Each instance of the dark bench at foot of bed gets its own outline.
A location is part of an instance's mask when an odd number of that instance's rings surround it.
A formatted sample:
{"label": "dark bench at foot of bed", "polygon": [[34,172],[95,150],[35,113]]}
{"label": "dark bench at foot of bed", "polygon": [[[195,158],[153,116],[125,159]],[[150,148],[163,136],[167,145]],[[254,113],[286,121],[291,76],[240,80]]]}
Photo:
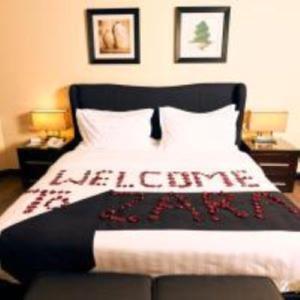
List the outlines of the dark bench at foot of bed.
{"label": "dark bench at foot of bed", "polygon": [[261,277],[239,276],[164,276],[166,277],[161,277],[155,282],[153,290],[153,299],[158,300],[206,300],[283,300],[282,296],[273,283],[269,278]]}
{"label": "dark bench at foot of bed", "polygon": [[115,274],[50,274],[39,277],[31,286],[24,300],[106,300],[203,300],[242,300],[282,300],[283,298],[271,280],[263,277],[233,276],[167,276],[159,277],[153,280],[150,277],[137,275]]}
{"label": "dark bench at foot of bed", "polygon": [[28,291],[25,300],[98,300],[151,300],[151,277],[139,275],[115,274],[106,273],[108,274],[50,274],[41,276],[34,281]]}
{"label": "dark bench at foot of bed", "polygon": [[6,281],[2,280],[0,280],[0,299],[3,300],[22,300],[24,296],[26,288],[20,285],[10,283]]}

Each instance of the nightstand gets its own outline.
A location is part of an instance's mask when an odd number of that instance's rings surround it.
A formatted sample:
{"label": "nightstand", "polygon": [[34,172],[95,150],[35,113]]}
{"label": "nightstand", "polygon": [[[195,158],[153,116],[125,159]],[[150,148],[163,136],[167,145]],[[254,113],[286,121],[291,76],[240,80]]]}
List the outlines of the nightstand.
{"label": "nightstand", "polygon": [[278,139],[276,144],[265,145],[253,143],[251,140],[243,140],[243,149],[251,155],[251,156],[258,164],[263,170],[265,174],[269,179],[272,182],[283,192],[292,192],[294,187],[294,182],[296,177],[296,173],[297,169],[298,159],[300,155],[300,150],[296,148],[282,139]]}
{"label": "nightstand", "polygon": [[71,149],[71,142],[69,142],[62,147],[58,149],[53,148],[37,147],[28,147],[25,145],[18,147],[17,151],[21,174],[22,181],[25,188],[28,188],[41,178],[47,171],[50,166],[61,156]]}

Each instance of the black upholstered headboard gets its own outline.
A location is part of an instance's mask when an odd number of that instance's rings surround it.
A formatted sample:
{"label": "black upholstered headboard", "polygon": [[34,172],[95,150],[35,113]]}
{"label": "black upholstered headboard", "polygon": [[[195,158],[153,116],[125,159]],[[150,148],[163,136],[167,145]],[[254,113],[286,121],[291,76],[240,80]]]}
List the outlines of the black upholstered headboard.
{"label": "black upholstered headboard", "polygon": [[[246,88],[244,84],[238,83],[206,83],[204,84],[196,84],[179,86],[165,87],[151,87],[131,86],[108,84],[75,84],[70,87],[70,97],[73,121],[75,130],[75,138],[74,143],[77,144],[81,139],[76,122],[75,113],[77,108],[86,108],[104,110],[122,111],[146,108],[155,108],[163,106],[171,106],[196,112],[209,112],[232,103],[236,105],[236,110],[240,111],[237,125],[237,144],[240,145],[241,137],[242,122],[246,97]],[[158,116],[156,112],[153,122],[157,122]]]}

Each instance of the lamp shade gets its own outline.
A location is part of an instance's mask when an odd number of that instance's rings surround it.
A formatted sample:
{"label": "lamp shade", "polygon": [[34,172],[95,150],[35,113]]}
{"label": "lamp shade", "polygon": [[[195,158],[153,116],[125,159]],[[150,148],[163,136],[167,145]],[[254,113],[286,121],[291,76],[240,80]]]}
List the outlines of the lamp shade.
{"label": "lamp shade", "polygon": [[66,110],[60,109],[54,109],[52,110],[35,110],[31,112],[31,116],[33,128],[38,131],[42,130],[49,131],[58,131],[67,129],[67,117]]}
{"label": "lamp shade", "polygon": [[286,129],[287,124],[288,112],[251,112],[249,128],[251,131],[268,132],[284,132]]}

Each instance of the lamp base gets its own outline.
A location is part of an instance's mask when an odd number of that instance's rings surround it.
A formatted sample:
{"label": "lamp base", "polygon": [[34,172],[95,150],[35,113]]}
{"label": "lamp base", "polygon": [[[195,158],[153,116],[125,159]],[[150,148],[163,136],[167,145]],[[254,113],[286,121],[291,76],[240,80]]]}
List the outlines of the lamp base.
{"label": "lamp base", "polygon": [[256,143],[261,144],[276,144],[276,141],[272,135],[259,135],[255,137],[253,141]]}

